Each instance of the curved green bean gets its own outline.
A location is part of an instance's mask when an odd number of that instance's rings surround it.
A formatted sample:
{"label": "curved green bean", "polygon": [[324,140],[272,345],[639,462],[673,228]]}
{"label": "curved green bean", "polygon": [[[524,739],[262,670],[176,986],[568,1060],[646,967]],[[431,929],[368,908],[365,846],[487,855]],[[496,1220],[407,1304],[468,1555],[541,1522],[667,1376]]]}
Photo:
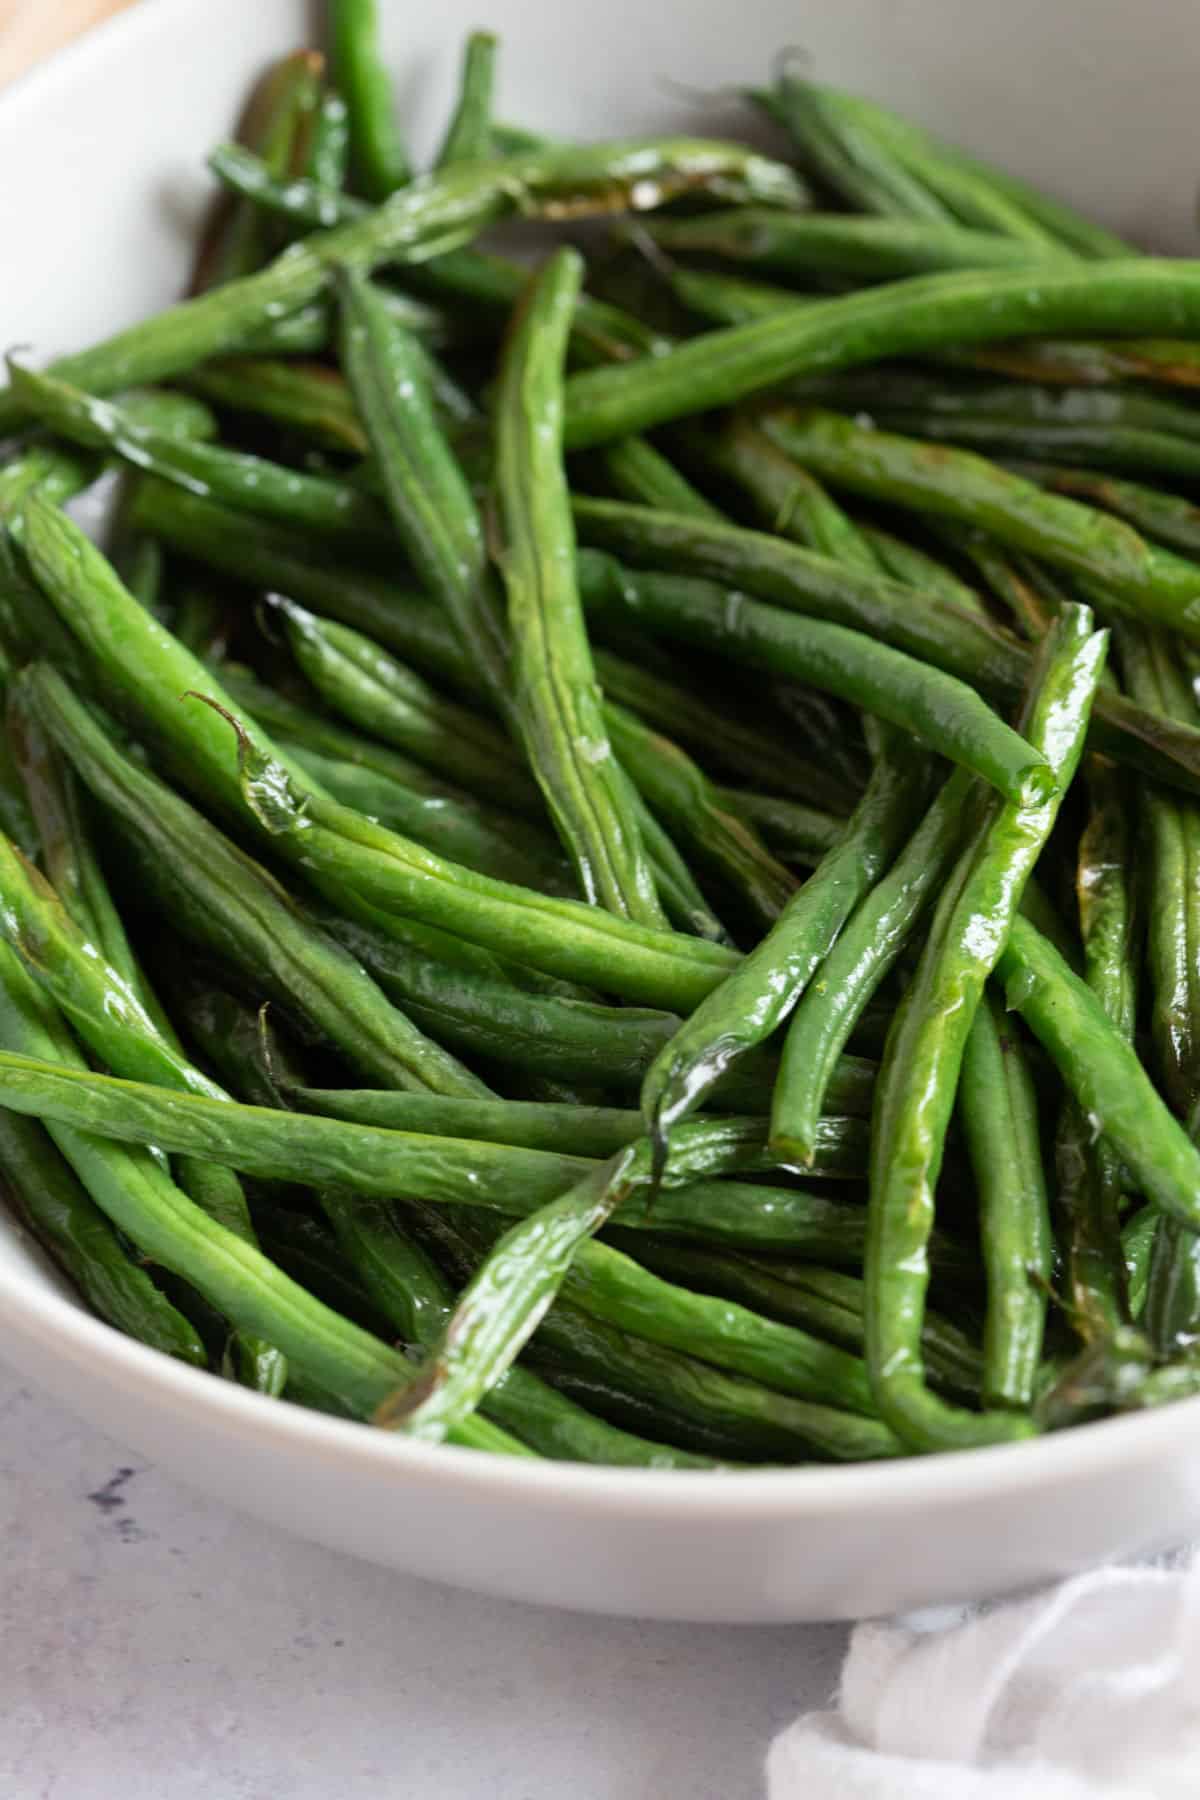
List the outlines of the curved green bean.
{"label": "curved green bean", "polygon": [[486,32],[474,32],[468,36],[464,50],[458,102],[435,162],[435,167],[444,168],[457,163],[483,159],[492,153],[492,100],[498,44],[494,35]]}

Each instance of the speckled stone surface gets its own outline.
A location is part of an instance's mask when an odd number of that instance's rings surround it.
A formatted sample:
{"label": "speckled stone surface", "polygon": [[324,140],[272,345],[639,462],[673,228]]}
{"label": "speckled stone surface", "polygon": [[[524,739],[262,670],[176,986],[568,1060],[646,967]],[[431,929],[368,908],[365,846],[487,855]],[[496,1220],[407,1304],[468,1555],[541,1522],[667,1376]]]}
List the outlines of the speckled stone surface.
{"label": "speckled stone surface", "polygon": [[486,1599],[396,1575],[278,1534],[189,1491],[43,1399],[0,1366],[0,1796],[8,1800],[456,1800],[758,1800],[767,1739],[797,1711],[828,1700],[845,1638],[842,1628],[712,1628],[595,1619]]}

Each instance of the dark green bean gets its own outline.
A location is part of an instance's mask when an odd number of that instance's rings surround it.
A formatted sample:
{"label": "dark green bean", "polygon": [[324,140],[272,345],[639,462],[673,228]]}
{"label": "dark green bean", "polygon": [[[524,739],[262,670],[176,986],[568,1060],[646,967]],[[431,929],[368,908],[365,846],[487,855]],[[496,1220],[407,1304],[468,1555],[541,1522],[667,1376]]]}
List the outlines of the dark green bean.
{"label": "dark green bean", "polygon": [[788,1017],[829,952],[852,909],[885,871],[919,804],[927,773],[926,761],[894,732],[882,741],[875,771],[843,839],[790,901],[770,933],[677,1032],[655,1059],[642,1085],[642,1114],[660,1152],[675,1124],[704,1101],[723,1072],[742,1055],[765,1040]]}
{"label": "dark green bean", "polygon": [[[428,1343],[453,1308],[453,1293],[431,1260],[397,1223],[393,1210],[382,1203],[371,1204],[326,1192],[321,1200],[342,1248],[373,1300],[396,1330],[411,1342]],[[483,1397],[483,1410],[543,1455],[587,1462],[663,1468],[710,1468],[712,1461],[623,1432],[567,1399],[526,1368],[514,1367]]]}
{"label": "dark green bean", "polygon": [[756,833],[725,805],[721,795],[685,751],[650,729],[624,709],[609,702],[603,712],[615,753],[647,803],[687,844],[696,859],[726,881],[760,927],[770,929],[796,888],[796,881],[764,848]]}
{"label": "dark green bean", "polygon": [[674,929],[719,943],[732,944],[731,936],[711,907],[683,856],[634,783],[626,775],[626,785],[630,806],[637,819],[647,862],[652,874],[659,901],[669,923]]}
{"label": "dark green bean", "polygon": [[867,1005],[904,950],[915,927],[945,879],[961,841],[971,782],[963,770],[954,772],[890,870],[856,906],[826,960],[819,977],[801,997],[788,1029],[772,1110],[772,1140],[781,1150],[805,1163],[813,1150],[828,1080]]}
{"label": "dark green bean", "polygon": [[1200,558],[1200,508],[1185,498],[1089,469],[1061,469],[1050,466],[1031,465],[1023,471],[1053,491],[1084,501],[1124,520],[1144,536],[1194,559]]}
{"label": "dark green bean", "polygon": [[946,1406],[926,1387],[919,1332],[929,1271],[923,1244],[934,1217],[934,1195],[965,1044],[986,981],[1004,947],[1027,878],[1043,846],[1082,751],[1088,716],[1104,662],[1107,634],[1093,632],[1087,608],[1070,608],[1056,620],[1041,652],[1024,720],[1030,741],[1046,751],[1054,771],[1055,786],[991,813],[962,857],[939,902],[920,962],[887,1042],[874,1115],[868,1246],[866,1258],[868,1361],[880,1414],[914,1446],[952,1448],[1022,1437],[1031,1429],[1027,1417],[993,1410],[974,1416]]}
{"label": "dark green bean", "polygon": [[[1023,741],[964,682],[866,635],[868,615],[874,620],[896,597],[908,593],[881,577],[870,577],[760,533],[747,533],[591,499],[576,501],[576,515],[587,537],[623,546],[645,528],[658,543],[680,539],[680,560],[712,574],[754,560],[752,579],[757,587],[773,586],[784,598],[799,590],[808,605],[810,589],[818,593],[813,609],[850,613],[858,619],[859,629],[797,614],[790,615],[701,581],[667,583],[630,574],[610,562],[582,570],[585,598],[598,594],[626,607],[644,624],[661,627],[660,595],[669,603],[687,593],[687,614],[671,611],[671,620],[690,641],[726,646],[733,640],[755,661],[862,706],[865,710],[920,737],[930,748],[978,772],[1003,791],[1014,792],[1027,780],[1037,778],[1037,761]],[[991,639],[981,622],[959,618],[963,636],[995,649],[998,661],[1013,662],[1008,644]],[[914,636],[937,636],[932,615],[922,619],[919,606],[904,606]],[[841,595],[859,585],[865,602],[843,605]],[[941,639],[943,660],[949,660],[947,633]],[[759,543],[766,546],[762,563],[757,560]]]}
{"label": "dark green bean", "polygon": [[1101,584],[1111,604],[1151,622],[1158,621],[1200,638],[1200,619],[1189,616],[1200,584],[1197,566],[1148,544],[1124,523],[1071,500],[1049,494],[971,452],[924,446],[916,440],[865,428],[842,416],[812,410],[771,416],[766,427],[793,455],[834,484],[982,528],[998,539]]}
{"label": "dark green bean", "polygon": [[37,1121],[7,1112],[0,1114],[0,1159],[3,1190],[15,1200],[18,1215],[98,1316],[133,1338],[202,1368],[209,1361],[203,1344],[189,1320],[177,1310],[123,1246],[102,1212],[95,1206],[71,1168]]}
{"label": "dark green bean", "polygon": [[382,201],[411,179],[412,169],[396,119],[391,81],[381,56],[376,0],[332,0],[328,10],[333,76],[347,103],[354,176],[360,190],[372,201]]}
{"label": "dark green bean", "polygon": [[1144,1193],[1159,1208],[1195,1230],[1200,1222],[1200,1155],[1155,1088],[1135,1052],[1108,1017],[1100,1001],[1046,939],[1026,920],[1018,918],[997,967],[1006,987],[1009,1009],[1018,1010],[1053,1061],[1095,1129],[1109,1139]]}
{"label": "dark green bean", "polygon": [[574,537],[561,446],[561,369],[571,311],[580,286],[582,258],[566,249],[554,256],[535,280],[514,322],[500,376],[497,399],[496,483],[504,545],[500,563],[508,598],[515,716],[527,757],[587,899],[618,916],[652,926],[665,922],[642,844],[639,822],[611,749],[574,574]]}
{"label": "dark green bean", "polygon": [[722,515],[663,454],[645,439],[635,437],[621,440],[604,448],[598,462],[612,488],[623,498],[678,513],[689,513],[709,519],[720,519]]}
{"label": "dark green bean", "polygon": [[945,345],[1051,333],[1173,333],[1186,338],[1200,318],[1200,266],[1181,261],[1141,258],[1094,267],[1041,263],[1033,280],[1028,269],[954,272],[913,277],[699,336],[654,359],[578,373],[566,385],[566,443],[578,450],[735,402],[752,393],[807,374],[922,352]]}
{"label": "dark green bean", "polygon": [[493,153],[492,106],[497,40],[491,33],[473,32],[467,39],[464,50],[458,102],[434,166],[444,168],[458,163],[484,159]]}

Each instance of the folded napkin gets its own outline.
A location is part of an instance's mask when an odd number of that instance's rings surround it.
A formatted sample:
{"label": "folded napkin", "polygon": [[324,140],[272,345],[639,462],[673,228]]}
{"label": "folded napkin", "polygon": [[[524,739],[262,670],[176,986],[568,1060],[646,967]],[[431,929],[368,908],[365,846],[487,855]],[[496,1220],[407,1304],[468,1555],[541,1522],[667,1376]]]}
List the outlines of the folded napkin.
{"label": "folded napkin", "polygon": [[893,1622],[861,1624],[853,1633],[834,1710],[805,1715],[774,1740],[766,1765],[770,1800],[1200,1800],[1200,1554],[1194,1551],[1149,1565],[1104,1568],[1016,1602],[926,1612]]}

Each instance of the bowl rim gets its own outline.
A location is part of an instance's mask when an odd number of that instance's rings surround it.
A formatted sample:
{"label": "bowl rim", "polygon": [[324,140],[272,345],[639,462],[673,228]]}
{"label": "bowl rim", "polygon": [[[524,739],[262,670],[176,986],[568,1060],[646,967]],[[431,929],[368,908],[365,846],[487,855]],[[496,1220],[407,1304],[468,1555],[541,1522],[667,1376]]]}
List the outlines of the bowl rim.
{"label": "bowl rim", "polygon": [[[292,1450],[394,1476],[441,1479],[465,1492],[569,1507],[573,1513],[723,1523],[863,1511],[884,1514],[1010,1498],[1065,1479],[1088,1481],[1116,1469],[1160,1461],[1182,1434],[1200,1426],[1200,1396],[1145,1412],[1087,1423],[1023,1442],[876,1462],[722,1471],[646,1469],[494,1455],[446,1444],[428,1444],[255,1393],[132,1340],[53,1288],[0,1263],[0,1312],[57,1357],[86,1366],[105,1365],[108,1377],[134,1395],[152,1389],[159,1401],[223,1427],[231,1440],[286,1443]],[[0,94],[0,112],[6,115],[43,102],[56,85],[110,56],[127,56],[141,34],[165,30],[166,0],[153,6],[134,3],[9,83]],[[203,8],[207,0],[169,0],[173,9]]]}

